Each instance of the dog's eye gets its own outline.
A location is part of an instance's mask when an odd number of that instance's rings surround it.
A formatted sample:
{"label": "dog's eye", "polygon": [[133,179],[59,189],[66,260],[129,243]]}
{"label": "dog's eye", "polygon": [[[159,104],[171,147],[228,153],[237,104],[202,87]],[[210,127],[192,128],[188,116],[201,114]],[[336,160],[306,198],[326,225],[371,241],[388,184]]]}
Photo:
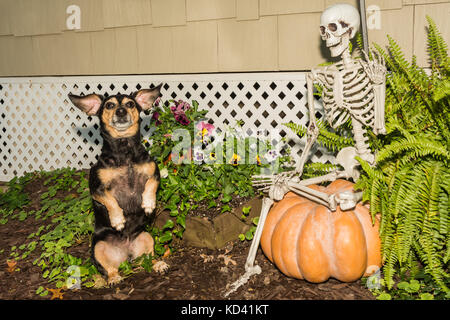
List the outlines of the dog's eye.
{"label": "dog's eye", "polygon": [[115,104],[111,102],[110,102],[105,105],[106,109],[113,109],[115,106]]}
{"label": "dog's eye", "polygon": [[129,101],[125,104],[127,108],[133,108],[135,105],[133,101]]}

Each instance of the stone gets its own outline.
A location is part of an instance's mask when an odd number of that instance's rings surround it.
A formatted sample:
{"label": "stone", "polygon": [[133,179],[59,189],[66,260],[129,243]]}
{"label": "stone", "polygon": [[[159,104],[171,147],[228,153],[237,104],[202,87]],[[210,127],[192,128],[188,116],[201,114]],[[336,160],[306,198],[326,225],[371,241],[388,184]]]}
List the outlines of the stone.
{"label": "stone", "polygon": [[238,218],[230,212],[226,212],[214,218],[213,223],[215,232],[216,244],[216,248],[223,248],[229,241],[233,241],[237,239],[239,234],[247,232],[248,227],[242,220]]}
{"label": "stone", "polygon": [[183,234],[183,241],[185,241],[187,245],[197,247],[206,247],[215,250],[216,248],[215,232],[214,228],[212,224],[209,220],[198,217],[187,216],[186,219],[186,229]]}

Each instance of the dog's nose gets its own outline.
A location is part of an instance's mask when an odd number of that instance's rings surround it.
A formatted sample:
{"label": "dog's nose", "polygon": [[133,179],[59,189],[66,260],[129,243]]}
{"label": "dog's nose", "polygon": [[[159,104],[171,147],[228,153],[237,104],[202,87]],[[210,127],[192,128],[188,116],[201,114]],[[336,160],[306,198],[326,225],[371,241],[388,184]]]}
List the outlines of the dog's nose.
{"label": "dog's nose", "polygon": [[123,117],[127,115],[127,112],[125,108],[121,107],[119,107],[116,111],[116,116],[121,117]]}

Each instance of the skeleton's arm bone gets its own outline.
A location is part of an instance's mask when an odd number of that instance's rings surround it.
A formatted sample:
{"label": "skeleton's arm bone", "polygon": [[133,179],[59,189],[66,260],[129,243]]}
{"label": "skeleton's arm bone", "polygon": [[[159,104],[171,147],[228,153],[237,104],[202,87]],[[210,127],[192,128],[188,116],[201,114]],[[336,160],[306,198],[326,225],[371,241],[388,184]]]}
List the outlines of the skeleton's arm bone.
{"label": "skeleton's arm bone", "polygon": [[307,83],[307,92],[308,96],[307,98],[308,102],[309,116],[309,123],[307,131],[307,142],[305,148],[302,153],[302,155],[296,168],[295,173],[299,173],[299,177],[302,175],[305,162],[310,150],[312,146],[316,140],[319,134],[319,130],[317,126],[315,114],[314,101],[313,93],[314,87],[313,85],[314,81],[314,73],[308,73],[306,77]]}
{"label": "skeleton's arm bone", "polygon": [[311,200],[330,208],[330,210],[335,211],[337,203],[336,203],[334,195],[330,195],[326,193],[312,189],[306,186],[300,184],[288,180],[287,185],[290,190],[299,195]]}
{"label": "skeleton's arm bone", "polygon": [[374,133],[378,135],[379,134],[386,134],[385,123],[385,83],[383,82],[384,83],[378,85],[376,84],[373,85],[374,95],[375,114]]}

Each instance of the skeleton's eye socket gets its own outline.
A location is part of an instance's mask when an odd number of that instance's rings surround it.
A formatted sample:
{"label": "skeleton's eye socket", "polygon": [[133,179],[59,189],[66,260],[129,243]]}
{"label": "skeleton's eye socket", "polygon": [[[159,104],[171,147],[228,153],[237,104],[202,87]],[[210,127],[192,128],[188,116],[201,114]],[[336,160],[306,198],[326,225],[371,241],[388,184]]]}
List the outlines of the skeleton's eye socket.
{"label": "skeleton's eye socket", "polygon": [[340,25],[341,23],[342,28],[347,28],[349,26],[346,22],[342,21],[339,21]]}
{"label": "skeleton's eye socket", "polygon": [[325,27],[324,26],[320,26],[320,31],[323,36],[325,33]]}
{"label": "skeleton's eye socket", "polygon": [[334,23],[330,23],[328,26],[329,30],[333,32],[337,30],[337,25]]}

